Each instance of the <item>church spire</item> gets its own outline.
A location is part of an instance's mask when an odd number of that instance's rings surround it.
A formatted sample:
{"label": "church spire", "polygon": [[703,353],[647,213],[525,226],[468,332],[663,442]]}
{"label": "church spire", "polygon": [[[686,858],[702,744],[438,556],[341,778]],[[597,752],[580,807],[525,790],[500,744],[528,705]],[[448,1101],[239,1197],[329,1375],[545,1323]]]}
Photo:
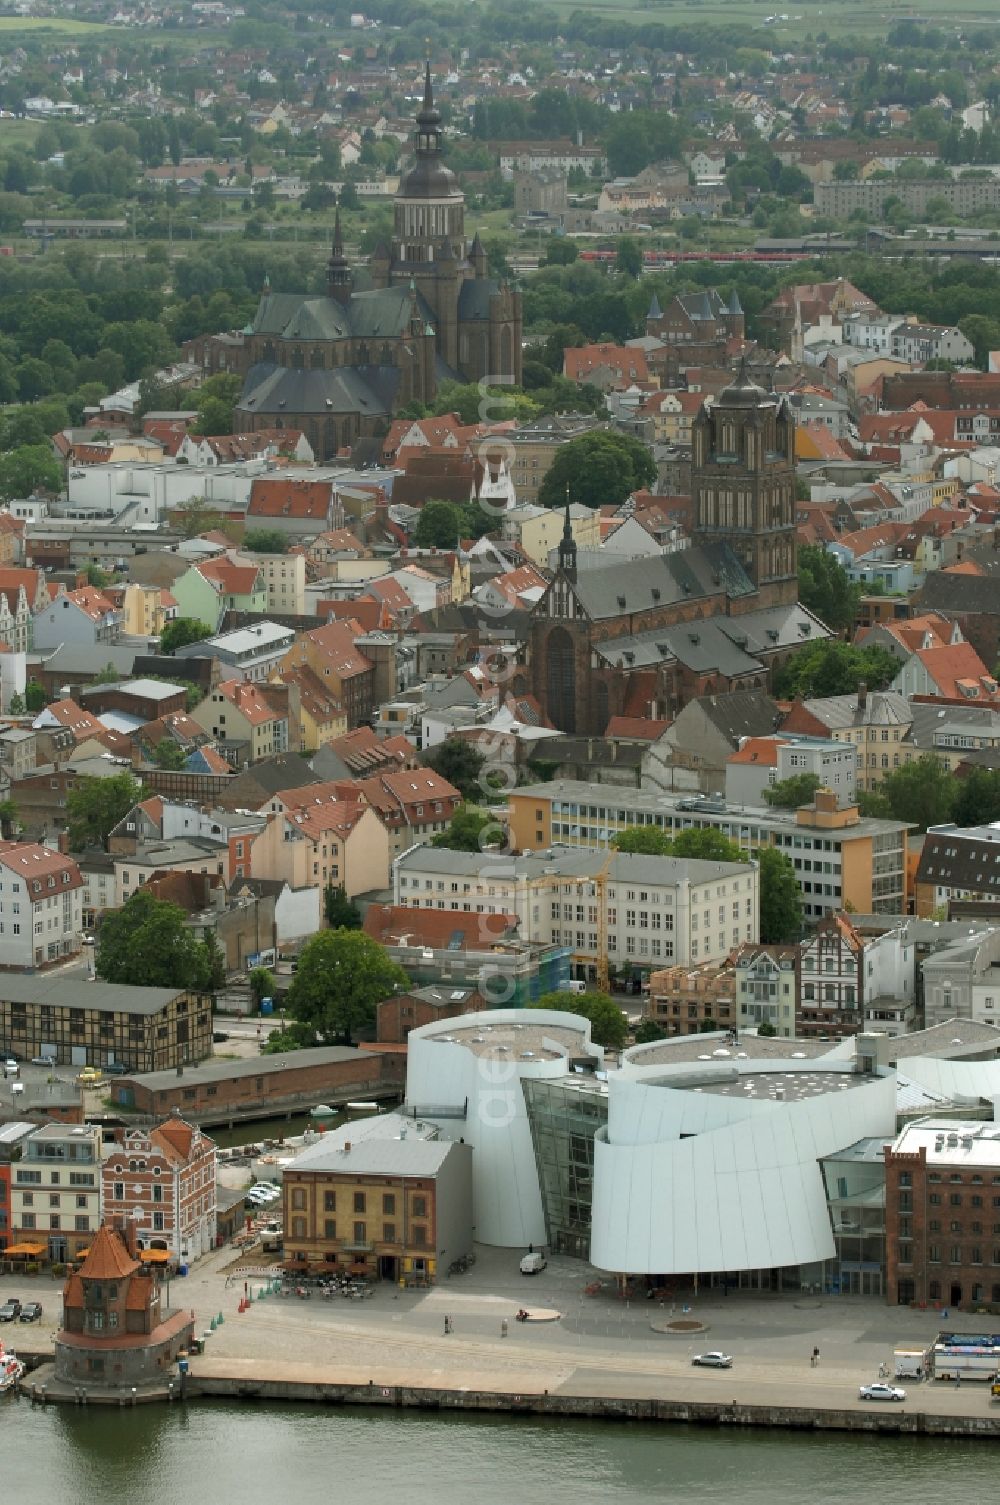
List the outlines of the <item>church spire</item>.
{"label": "church spire", "polygon": [[572,582],[575,582],[577,574],[577,546],[573,535],[570,511],[569,489],[567,485],[562,538],[558,550],[558,564],[559,572]]}
{"label": "church spire", "polygon": [[331,255],[327,265],[327,288],[328,296],[343,304],[350,302],[353,280],[350,268],[344,253],[339,204],[336,210]]}

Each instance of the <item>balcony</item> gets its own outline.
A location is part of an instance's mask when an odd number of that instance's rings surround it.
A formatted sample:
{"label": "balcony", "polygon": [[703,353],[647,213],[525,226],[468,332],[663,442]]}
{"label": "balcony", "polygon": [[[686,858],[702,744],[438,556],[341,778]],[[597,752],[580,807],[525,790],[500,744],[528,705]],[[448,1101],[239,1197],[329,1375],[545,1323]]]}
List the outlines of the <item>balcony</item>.
{"label": "balcony", "polygon": [[341,1242],[340,1247],[344,1252],[368,1254],[374,1252],[374,1242],[366,1240],[357,1240],[349,1239]]}

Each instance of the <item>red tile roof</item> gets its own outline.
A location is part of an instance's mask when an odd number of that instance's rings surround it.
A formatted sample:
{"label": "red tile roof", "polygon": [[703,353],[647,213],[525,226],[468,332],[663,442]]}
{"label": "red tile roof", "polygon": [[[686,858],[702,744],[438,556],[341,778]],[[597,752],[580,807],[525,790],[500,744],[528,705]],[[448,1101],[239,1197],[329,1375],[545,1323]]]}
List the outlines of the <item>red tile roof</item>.
{"label": "red tile roof", "polygon": [[460,912],[387,905],[371,905],[367,911],[363,927],[366,934],[383,945],[408,945],[438,949],[484,951],[506,938],[513,938],[517,932],[518,916],[508,914],[483,915]]}
{"label": "red tile roof", "polygon": [[80,1280],[117,1280],[124,1279],[138,1270],[141,1266],[129,1253],[122,1235],[102,1223],[91,1241],[89,1252],[79,1270]]}
{"label": "red tile roof", "polygon": [[253,481],[247,515],[254,518],[265,517],[278,518],[284,516],[315,521],[326,526],[334,485],[329,481],[309,481],[283,477],[259,477]]}
{"label": "red tile roof", "polygon": [[604,734],[609,738],[621,738],[627,740],[656,741],[670,725],[670,721],[617,715],[611,718]]}

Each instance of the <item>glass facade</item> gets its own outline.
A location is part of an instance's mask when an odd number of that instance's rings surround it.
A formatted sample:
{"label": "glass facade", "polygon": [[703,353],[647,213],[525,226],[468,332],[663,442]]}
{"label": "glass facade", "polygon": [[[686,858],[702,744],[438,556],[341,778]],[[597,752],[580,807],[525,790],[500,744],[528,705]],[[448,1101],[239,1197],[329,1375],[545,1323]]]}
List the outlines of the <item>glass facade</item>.
{"label": "glass facade", "polygon": [[549,1249],[583,1259],[589,1259],[591,1224],[595,1133],[607,1124],[608,1110],[606,1087],[590,1075],[550,1081],[526,1079],[522,1081],[544,1209]]}
{"label": "glass facade", "polygon": [[886,1239],[884,1146],[892,1140],[864,1139],[821,1161],[837,1256],[825,1266],[825,1289],[832,1294],[883,1296],[885,1291]]}

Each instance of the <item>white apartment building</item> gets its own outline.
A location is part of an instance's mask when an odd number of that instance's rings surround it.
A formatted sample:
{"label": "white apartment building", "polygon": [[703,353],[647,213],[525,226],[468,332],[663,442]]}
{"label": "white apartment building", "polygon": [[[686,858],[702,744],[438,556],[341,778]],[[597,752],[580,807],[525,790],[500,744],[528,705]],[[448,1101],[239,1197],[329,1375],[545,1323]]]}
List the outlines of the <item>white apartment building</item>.
{"label": "white apartment building", "polygon": [[0,844],[0,968],[31,968],[45,965],[78,954],[81,948],[83,884],[79,869],[72,859],[34,843],[4,842]]}
{"label": "white apartment building", "polygon": [[482,914],[485,941],[490,935],[489,915],[516,915],[523,941],[572,947],[575,976],[593,978],[602,953],[612,967],[653,968],[665,962],[682,964],[722,960],[736,945],[759,938],[758,868],[755,862],[727,863],[559,848],[518,856],[463,852],[419,846],[403,854],[393,865],[394,904]]}
{"label": "white apartment building", "polygon": [[64,1263],[89,1244],[101,1223],[101,1178],[102,1132],[100,1126],[51,1123],[39,1129],[24,1145],[21,1160],[12,1168],[11,1205],[12,1242],[39,1245],[39,1258]]}
{"label": "white apartment building", "polygon": [[281,615],[305,615],[306,562],[303,554],[289,555],[252,555],[253,562],[259,566],[267,592],[267,612]]}
{"label": "white apartment building", "polygon": [[853,747],[838,740],[797,734],[764,738],[747,738],[727,761],[725,790],[726,802],[742,806],[762,806],[767,789],[788,779],[810,774],[818,778],[821,786],[833,790],[841,807],[855,804],[857,757]]}

